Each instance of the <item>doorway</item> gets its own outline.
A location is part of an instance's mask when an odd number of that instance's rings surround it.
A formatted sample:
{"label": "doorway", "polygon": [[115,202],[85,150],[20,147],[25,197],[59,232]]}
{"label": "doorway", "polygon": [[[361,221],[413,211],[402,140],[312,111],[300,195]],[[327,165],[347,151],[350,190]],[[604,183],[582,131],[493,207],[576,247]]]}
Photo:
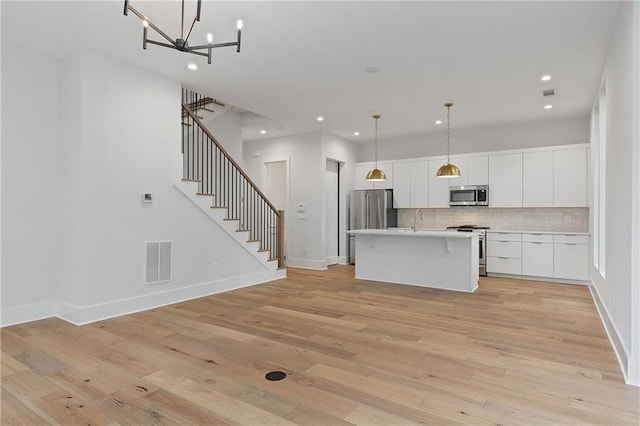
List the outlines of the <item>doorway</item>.
{"label": "doorway", "polygon": [[[283,247],[286,260],[287,234],[287,229],[286,225],[287,221],[286,212],[288,187],[287,172],[287,161],[284,160],[264,163],[266,167],[265,188],[265,194],[276,209],[285,211]],[[271,230],[272,236],[276,239],[276,232],[275,225]]]}
{"label": "doorway", "polygon": [[339,250],[339,227],[340,223],[339,216],[340,205],[339,201],[340,193],[339,189],[340,183],[340,163],[334,160],[326,159],[325,185],[326,203],[326,221],[325,225],[326,235],[326,258],[327,266],[338,264]]}

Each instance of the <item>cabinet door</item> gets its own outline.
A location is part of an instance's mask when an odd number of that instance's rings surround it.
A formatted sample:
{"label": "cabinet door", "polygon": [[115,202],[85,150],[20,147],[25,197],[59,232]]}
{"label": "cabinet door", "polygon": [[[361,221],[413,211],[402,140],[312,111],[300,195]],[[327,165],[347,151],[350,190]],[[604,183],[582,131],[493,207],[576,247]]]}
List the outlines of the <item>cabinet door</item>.
{"label": "cabinet door", "polygon": [[455,178],[447,179],[449,182],[449,186],[459,186],[473,184],[469,181],[468,170],[468,158],[455,158],[451,159],[451,163],[458,167],[461,173],[460,177]]}
{"label": "cabinet door", "polygon": [[394,177],[393,190],[393,202],[395,208],[408,208],[412,207],[411,200],[411,167],[412,163],[406,162],[393,164]]}
{"label": "cabinet door", "polygon": [[539,152],[528,152],[523,154],[523,207],[553,207],[554,183],[553,156],[553,151],[543,151]]}
{"label": "cabinet door", "polygon": [[489,183],[488,160],[488,156],[487,155],[483,156],[469,157],[468,160],[468,183],[471,185],[488,185]]}
{"label": "cabinet door", "polygon": [[437,171],[442,165],[446,164],[446,160],[429,160],[428,174],[429,184],[428,194],[429,202],[429,208],[442,208],[449,207],[449,179],[436,177]]}
{"label": "cabinet door", "polygon": [[522,153],[511,154],[493,155],[489,156],[489,207],[522,207]]}
{"label": "cabinet door", "polygon": [[[393,189],[394,174],[393,171],[393,163],[382,163],[378,162],[378,168],[384,172],[386,176],[386,181],[377,182],[373,182],[373,189]],[[373,167],[373,162],[372,165],[370,169],[374,168]]]}
{"label": "cabinet door", "polygon": [[556,243],[554,246],[554,278],[588,281],[588,245],[584,244],[568,243]]}
{"label": "cabinet door", "polygon": [[554,195],[554,206],[559,207],[587,207],[587,152],[586,148],[575,148],[577,149],[556,150],[554,153],[553,165],[554,171],[554,183],[553,187]]}
{"label": "cabinet door", "polygon": [[411,207],[418,208],[422,208],[429,207],[429,166],[428,161],[411,162],[411,180],[410,178],[411,192],[410,197],[411,203]]}
{"label": "cabinet door", "polygon": [[554,267],[554,245],[551,243],[545,243],[537,241],[527,241],[522,243],[522,275],[545,277],[553,277]]}
{"label": "cabinet door", "polygon": [[373,166],[373,163],[359,163],[354,166],[354,190],[373,189],[373,182],[366,181],[366,176]]}

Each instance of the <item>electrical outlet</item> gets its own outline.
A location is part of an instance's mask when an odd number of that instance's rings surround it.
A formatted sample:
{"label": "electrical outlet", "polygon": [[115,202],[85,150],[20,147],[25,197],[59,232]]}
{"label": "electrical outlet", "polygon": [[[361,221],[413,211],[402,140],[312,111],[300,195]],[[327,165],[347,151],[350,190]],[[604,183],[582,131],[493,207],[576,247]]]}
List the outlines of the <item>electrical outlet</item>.
{"label": "electrical outlet", "polygon": [[521,215],[516,215],[516,220],[519,221],[521,220]]}

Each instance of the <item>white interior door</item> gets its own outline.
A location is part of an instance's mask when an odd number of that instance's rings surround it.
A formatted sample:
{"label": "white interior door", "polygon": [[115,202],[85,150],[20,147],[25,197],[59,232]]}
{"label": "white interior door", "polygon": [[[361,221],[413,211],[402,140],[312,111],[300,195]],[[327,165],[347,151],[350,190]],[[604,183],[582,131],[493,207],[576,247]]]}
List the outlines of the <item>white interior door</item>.
{"label": "white interior door", "polygon": [[326,243],[327,265],[334,265],[338,263],[339,247],[339,163],[333,160],[327,159],[326,162],[325,185],[326,191]]}

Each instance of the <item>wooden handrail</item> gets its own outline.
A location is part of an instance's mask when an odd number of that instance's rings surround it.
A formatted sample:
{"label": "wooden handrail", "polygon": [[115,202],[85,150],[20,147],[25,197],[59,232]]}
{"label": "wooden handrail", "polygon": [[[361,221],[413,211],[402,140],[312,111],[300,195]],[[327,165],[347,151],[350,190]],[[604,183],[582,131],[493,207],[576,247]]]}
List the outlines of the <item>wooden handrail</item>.
{"label": "wooden handrail", "polygon": [[182,101],[182,108],[186,111],[193,121],[197,123],[200,128],[217,147],[252,187],[279,218],[280,212],[268,199],[265,195],[254,183],[244,171],[229,154],[206,127],[202,123],[191,109]]}

